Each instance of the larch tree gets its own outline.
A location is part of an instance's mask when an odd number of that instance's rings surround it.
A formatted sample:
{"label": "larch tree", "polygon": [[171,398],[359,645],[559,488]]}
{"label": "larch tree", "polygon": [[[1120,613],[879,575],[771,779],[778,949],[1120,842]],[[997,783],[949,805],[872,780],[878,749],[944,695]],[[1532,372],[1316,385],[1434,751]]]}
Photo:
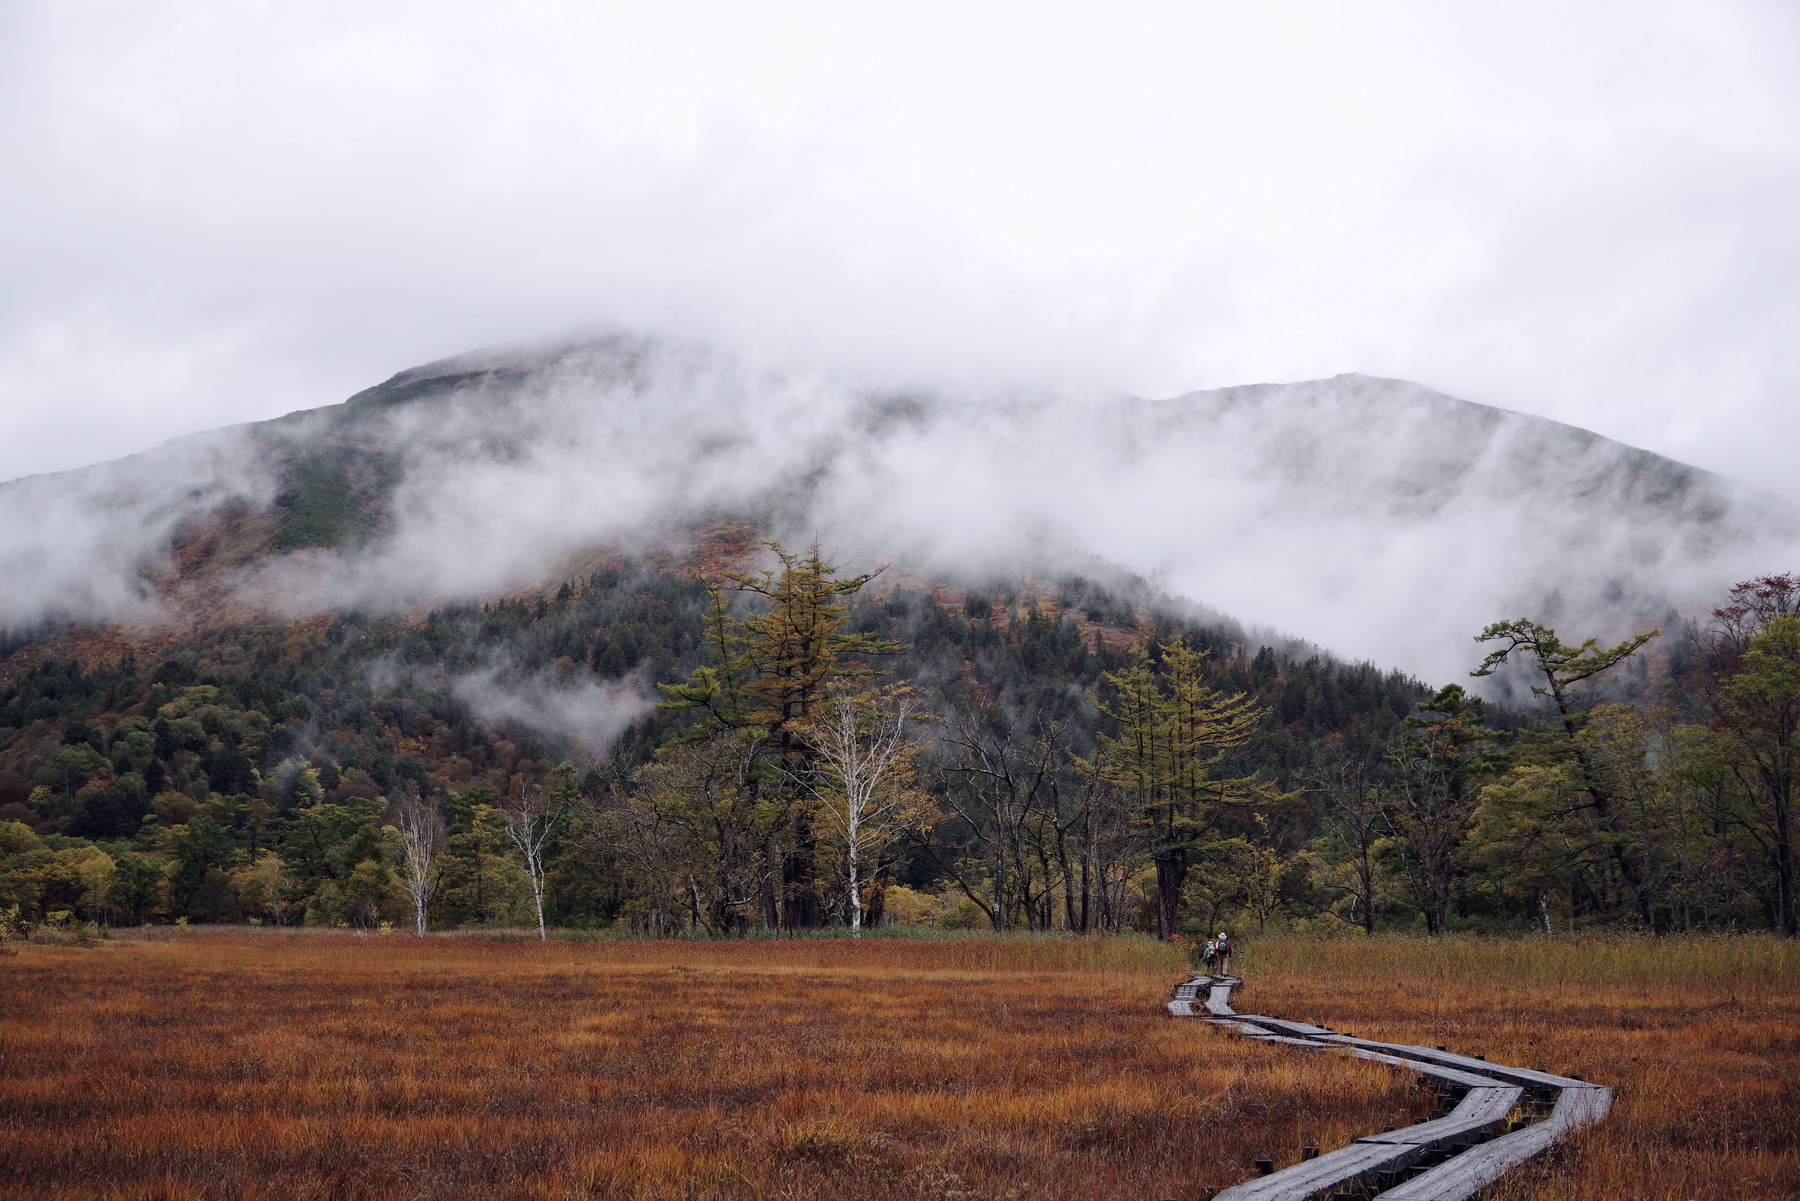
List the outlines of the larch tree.
{"label": "larch tree", "polygon": [[799,735],[831,681],[878,674],[865,658],[899,653],[900,644],[849,629],[846,599],[862,590],[880,571],[841,578],[816,544],[804,554],[790,553],[774,542],[766,544],[779,566],[759,571],[723,571],[722,578],[755,603],[741,618],[732,612],[722,584],[714,584],[704,637],[709,659],[685,685],[659,685],[666,698],[658,707],[667,710],[703,710],[710,719],[697,725],[693,738],[705,738],[728,729],[752,733],[770,769],[750,781],[754,801],[772,791],[784,804],[788,817],[785,853],[780,856],[779,887],[765,894],[764,921],[792,928],[816,926],[821,916],[815,882],[817,849],[808,802],[819,765],[817,751]]}
{"label": "larch tree", "polygon": [[1096,701],[1100,711],[1114,722],[1118,732],[1099,738],[1109,775],[1128,797],[1137,822],[1149,832],[1156,875],[1159,935],[1166,940],[1175,934],[1183,884],[1195,852],[1206,835],[1215,807],[1246,795],[1252,779],[1220,773],[1227,754],[1246,743],[1267,712],[1246,694],[1226,695],[1206,685],[1201,669],[1206,654],[1194,650],[1181,638],[1162,648],[1160,665],[1153,661],[1148,647],[1139,646],[1126,668],[1103,677],[1114,693],[1110,705]]}

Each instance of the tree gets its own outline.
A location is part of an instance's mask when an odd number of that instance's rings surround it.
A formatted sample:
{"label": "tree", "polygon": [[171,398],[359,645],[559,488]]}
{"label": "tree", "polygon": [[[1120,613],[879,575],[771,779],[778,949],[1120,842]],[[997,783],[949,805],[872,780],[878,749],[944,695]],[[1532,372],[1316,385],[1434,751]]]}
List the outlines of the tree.
{"label": "tree", "polygon": [[[942,745],[956,756],[944,771],[941,818],[952,818],[956,841],[946,846],[936,823],[915,830],[914,840],[986,916],[994,930],[1010,930],[1021,917],[1032,931],[1051,926],[1050,896],[1059,885],[1069,894],[1068,837],[1076,816],[1063,814],[1060,775],[1065,763],[1061,730],[1053,724],[1028,740],[1020,735],[1017,726],[990,709],[981,713],[959,712]],[[1070,913],[1070,928],[1081,929],[1086,919]]]}
{"label": "tree", "polygon": [[170,833],[170,841],[177,863],[171,882],[178,904],[185,908],[191,907],[207,882],[208,876],[231,866],[238,860],[238,848],[228,833],[210,815],[200,814]]}
{"label": "tree", "polygon": [[648,888],[652,921],[660,900],[677,896],[690,907],[693,924],[714,933],[747,933],[754,914],[773,927],[780,923],[775,886],[785,851],[781,835],[791,816],[780,788],[761,788],[760,738],[748,731],[722,730],[703,742],[669,745],[634,776],[632,791],[616,793],[602,825],[615,853],[634,863]]}
{"label": "tree", "polygon": [[1800,617],[1784,614],[1770,618],[1744,651],[1741,666],[1726,677],[1717,702],[1719,745],[1746,801],[1746,826],[1766,854],[1776,878],[1776,923],[1786,936],[1800,935],[1800,913],[1797,909],[1793,811],[1794,790],[1800,778]]}
{"label": "tree", "polygon": [[1201,670],[1206,655],[1179,638],[1161,649],[1160,663],[1153,661],[1148,647],[1139,645],[1125,669],[1103,676],[1113,692],[1110,706],[1096,700],[1096,706],[1117,726],[1117,734],[1100,736],[1109,773],[1127,795],[1137,821],[1150,833],[1156,877],[1159,935],[1166,940],[1175,935],[1183,882],[1215,806],[1242,796],[1252,777],[1219,775],[1227,753],[1245,744],[1268,712],[1244,693],[1226,695],[1205,685]]}
{"label": "tree", "polygon": [[1559,889],[1569,892],[1571,921],[1576,913],[1575,886],[1583,867],[1593,867],[1582,859],[1585,844],[1572,838],[1566,827],[1571,798],[1583,791],[1570,762],[1519,764],[1482,789],[1466,857],[1503,894],[1522,894],[1528,909],[1534,908],[1545,935],[1554,933],[1550,895]]}
{"label": "tree", "polygon": [[151,855],[128,852],[117,856],[114,879],[108,891],[107,902],[109,909],[134,924],[143,924],[155,908],[163,902],[167,891],[168,881],[165,861]]}
{"label": "tree", "polygon": [[300,810],[281,845],[280,858],[300,881],[308,897],[306,922],[332,924],[346,919],[346,903],[343,887],[361,864],[372,861],[380,864],[389,851],[377,821],[387,802],[352,795],[341,802],[320,799]]}
{"label": "tree", "polygon": [[823,558],[816,543],[805,555],[792,554],[773,541],[766,544],[781,566],[757,572],[723,572],[721,576],[763,608],[735,619],[720,584],[712,584],[704,638],[709,660],[685,685],[658,685],[668,699],[658,705],[667,711],[703,711],[709,719],[696,727],[689,738],[702,739],[724,729],[754,732],[760,757],[771,761],[769,771],[756,773],[749,782],[753,802],[769,789],[782,800],[790,825],[780,876],[780,891],[766,897],[765,920],[792,928],[818,925],[819,909],[814,880],[815,838],[803,798],[809,798],[817,767],[815,750],[797,735],[831,680],[876,674],[860,657],[895,654],[902,649],[897,643],[847,629],[846,598],[855,595],[880,572],[838,579],[836,565]]}
{"label": "tree", "polygon": [[[675,742],[660,749],[655,758],[627,779],[602,780],[594,802],[582,811],[583,835],[622,867],[619,912],[635,932],[663,937],[679,928],[679,913],[686,907],[695,926],[716,934],[746,925],[742,908],[757,905],[764,894],[763,840],[746,819],[750,805],[745,781],[752,759],[744,737],[727,730],[700,742]],[[746,857],[755,865],[747,872],[738,871]]]}
{"label": "tree", "polygon": [[1393,769],[1392,781],[1378,793],[1378,803],[1390,834],[1406,866],[1408,878],[1430,934],[1444,933],[1457,872],[1457,852],[1470,828],[1476,797],[1470,781],[1485,768],[1478,755],[1492,732],[1483,727],[1483,704],[1458,685],[1448,685],[1419,707],[1420,713],[1406,719],[1389,759]]}
{"label": "tree", "polygon": [[1800,576],[1786,573],[1755,578],[1735,584],[1730,590],[1730,599],[1726,605],[1713,611],[1710,643],[1713,650],[1725,659],[1743,655],[1770,623],[1778,618],[1800,616]]}
{"label": "tree", "polygon": [[271,920],[278,926],[288,924],[299,892],[299,883],[275,854],[267,853],[232,872],[232,883],[237,892],[240,906],[256,920]]}
{"label": "tree", "polygon": [[1382,813],[1372,768],[1366,757],[1350,752],[1339,743],[1317,754],[1308,777],[1307,789],[1323,801],[1323,823],[1328,837],[1348,860],[1351,880],[1351,921],[1361,925],[1366,935],[1374,935],[1377,923],[1376,904],[1377,859],[1376,846],[1381,837]]}
{"label": "tree", "polygon": [[414,910],[416,936],[422,938],[426,935],[428,909],[438,882],[437,861],[445,830],[443,817],[434,806],[428,806],[415,796],[406,796],[399,805],[397,833],[401,843],[401,863],[405,888]]}
{"label": "tree", "polygon": [[1304,865],[1282,853],[1280,835],[1271,833],[1267,816],[1261,812],[1253,814],[1254,835],[1241,841],[1244,849],[1243,868],[1240,883],[1245,906],[1257,920],[1259,934],[1266,934],[1268,917],[1275,912],[1292,884],[1295,875],[1304,871]]}
{"label": "tree", "polygon": [[851,929],[859,937],[862,924],[862,882],[870,864],[907,830],[930,824],[934,814],[929,796],[918,787],[916,763],[918,746],[912,727],[924,717],[908,687],[856,688],[840,684],[829,687],[822,701],[797,729],[798,736],[813,750],[824,770],[804,781],[817,801],[816,816],[829,831],[847,875]]}
{"label": "tree", "polygon": [[572,765],[564,764],[554,770],[556,783],[549,792],[530,786],[521,786],[518,799],[501,806],[501,816],[506,833],[520,854],[532,891],[540,940],[547,940],[544,918],[545,847],[560,815],[560,803],[574,791]]}
{"label": "tree", "polygon": [[1552,628],[1523,619],[1493,623],[1476,636],[1476,641],[1500,643],[1470,675],[1477,677],[1491,676],[1515,654],[1529,654],[1545,683],[1532,689],[1534,694],[1550,700],[1561,730],[1563,751],[1572,756],[1579,770],[1585,795],[1576,808],[1593,810],[1599,839],[1632,893],[1639,916],[1646,926],[1653,924],[1650,882],[1630,850],[1628,834],[1621,826],[1621,799],[1613,793],[1589,746],[1580,737],[1592,699],[1576,692],[1575,688],[1626,661],[1661,631],[1655,630],[1633,636],[1612,647],[1601,648],[1594,637],[1574,647],[1564,643]]}
{"label": "tree", "polygon": [[865,633],[846,632],[847,614],[844,601],[879,575],[880,571],[839,579],[836,566],[823,558],[816,544],[803,556],[785,551],[778,542],[765,543],[781,564],[779,570],[720,573],[738,591],[761,600],[763,610],[735,620],[719,583],[708,587],[710,603],[704,639],[710,661],[686,684],[658,686],[668,699],[658,706],[669,711],[705,709],[719,728],[756,728],[786,751],[795,746],[794,729],[806,720],[830,679],[874,674],[866,664],[845,661],[851,656],[897,654],[901,646]]}
{"label": "tree", "polygon": [[437,897],[458,920],[484,925],[509,917],[520,897],[521,873],[508,854],[509,842],[498,805],[500,798],[489,788],[476,788],[450,801],[455,820],[450,824],[443,855],[443,877]]}

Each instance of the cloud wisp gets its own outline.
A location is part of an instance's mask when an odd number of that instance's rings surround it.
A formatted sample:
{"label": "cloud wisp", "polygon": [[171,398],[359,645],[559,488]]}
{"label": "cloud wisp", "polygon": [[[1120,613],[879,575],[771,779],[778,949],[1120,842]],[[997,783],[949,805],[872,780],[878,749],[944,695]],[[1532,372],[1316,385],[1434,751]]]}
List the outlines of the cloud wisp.
{"label": "cloud wisp", "polygon": [[519,682],[503,682],[501,670],[492,667],[456,678],[452,689],[473,715],[484,721],[505,720],[544,734],[571,738],[593,757],[602,759],[623,732],[654,709],[642,680],[635,675],[611,682],[579,677],[561,681],[547,668]]}

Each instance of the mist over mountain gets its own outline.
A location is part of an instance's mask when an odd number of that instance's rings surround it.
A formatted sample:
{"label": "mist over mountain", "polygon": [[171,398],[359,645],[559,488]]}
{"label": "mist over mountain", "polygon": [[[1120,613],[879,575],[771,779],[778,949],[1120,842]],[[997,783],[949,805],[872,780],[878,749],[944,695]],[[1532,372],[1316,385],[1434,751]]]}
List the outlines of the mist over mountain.
{"label": "mist over mountain", "polygon": [[217,612],[405,611],[553,582],[605,545],[673,542],[711,516],[745,516],[789,544],[817,540],[852,567],[891,562],[909,572],[973,580],[1089,569],[1096,558],[1242,620],[1440,680],[1460,678],[1473,661],[1472,632],[1498,617],[1529,616],[1588,633],[1710,602],[1734,579],[1793,566],[1800,521],[1789,505],[1705,472],[1561,423],[1458,400],[1413,383],[1360,376],[1229,388],[1159,400],[1072,393],[957,394],[746,361],[705,347],[614,337],[549,348],[479,352],[408,370],[335,406],[184,438],[124,460],[0,485],[0,625],[18,633],[57,620],[195,620]]}

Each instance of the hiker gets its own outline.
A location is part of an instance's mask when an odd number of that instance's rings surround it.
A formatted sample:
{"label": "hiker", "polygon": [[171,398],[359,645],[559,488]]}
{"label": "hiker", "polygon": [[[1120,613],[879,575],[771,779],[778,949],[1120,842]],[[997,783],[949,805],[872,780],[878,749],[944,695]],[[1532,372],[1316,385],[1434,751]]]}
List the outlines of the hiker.
{"label": "hiker", "polygon": [[1217,956],[1217,941],[1209,939],[1205,945],[1203,957],[1207,973],[1214,974]]}
{"label": "hiker", "polygon": [[1216,940],[1211,944],[1218,967],[1217,975],[1230,976],[1230,964],[1233,948],[1228,936],[1225,932],[1220,932]]}

